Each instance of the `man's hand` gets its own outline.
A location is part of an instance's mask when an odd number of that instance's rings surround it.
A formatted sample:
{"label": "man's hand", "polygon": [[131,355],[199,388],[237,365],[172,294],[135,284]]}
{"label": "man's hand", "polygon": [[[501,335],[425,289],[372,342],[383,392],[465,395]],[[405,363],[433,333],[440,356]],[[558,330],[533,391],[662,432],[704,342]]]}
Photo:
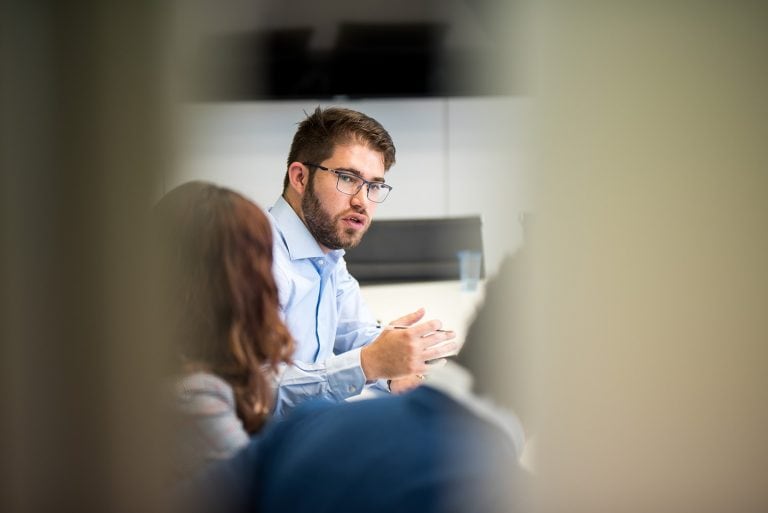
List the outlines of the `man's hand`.
{"label": "man's hand", "polygon": [[417,311],[407,314],[402,317],[392,321],[389,324],[389,326],[412,326],[423,318],[425,314],[425,309],[420,307]]}
{"label": "man's hand", "polygon": [[424,375],[412,375],[393,379],[389,382],[389,390],[394,394],[401,394],[413,389],[421,385],[424,379]]}
{"label": "man's hand", "polygon": [[[379,337],[361,350],[361,365],[367,380],[386,379],[393,379],[410,375],[424,374],[428,368],[426,361],[454,353],[457,349],[457,344],[451,340],[455,338],[455,333],[451,331],[439,331],[443,325],[438,319],[416,324],[424,315],[424,310],[420,309],[415,312],[402,317],[386,327]],[[393,326],[407,327],[403,329],[392,329]]]}

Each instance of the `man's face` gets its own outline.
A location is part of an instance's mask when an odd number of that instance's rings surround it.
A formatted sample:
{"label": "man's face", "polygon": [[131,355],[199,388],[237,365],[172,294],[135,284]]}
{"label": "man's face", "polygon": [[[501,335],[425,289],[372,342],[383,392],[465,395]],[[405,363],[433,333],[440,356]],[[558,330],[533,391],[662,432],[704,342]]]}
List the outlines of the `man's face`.
{"label": "man's face", "polygon": [[[320,245],[326,250],[353,248],[358,244],[369,227],[378,204],[367,199],[367,186],[365,185],[354,195],[348,195],[338,191],[336,187],[338,175],[315,168],[313,178],[309,182],[302,198],[301,205],[303,219],[310,232]],[[383,181],[385,172],[382,154],[362,145],[354,143],[345,145],[337,145],[332,156],[325,161],[317,163],[327,168],[347,171],[369,181]]]}

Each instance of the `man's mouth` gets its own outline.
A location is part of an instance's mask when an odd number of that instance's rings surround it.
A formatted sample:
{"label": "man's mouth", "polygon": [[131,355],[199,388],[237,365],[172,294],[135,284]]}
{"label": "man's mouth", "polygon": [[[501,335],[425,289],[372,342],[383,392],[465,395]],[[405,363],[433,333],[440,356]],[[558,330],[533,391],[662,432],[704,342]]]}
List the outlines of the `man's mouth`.
{"label": "man's mouth", "polygon": [[366,226],[367,217],[363,215],[355,214],[342,217],[342,221],[351,226],[357,228],[362,228]]}

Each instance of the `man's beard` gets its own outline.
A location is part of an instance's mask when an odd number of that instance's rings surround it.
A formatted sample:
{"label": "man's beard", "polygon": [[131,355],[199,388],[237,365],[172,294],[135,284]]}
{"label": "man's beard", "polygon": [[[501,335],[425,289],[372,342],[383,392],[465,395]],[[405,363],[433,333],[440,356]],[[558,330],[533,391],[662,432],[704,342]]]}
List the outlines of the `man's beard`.
{"label": "man's beard", "polygon": [[301,206],[305,224],[317,242],[323,246],[333,250],[353,248],[359,244],[366,230],[345,229],[342,233],[347,237],[342,236],[337,229],[338,220],[344,215],[340,214],[333,219],[323,208],[314,191],[313,176],[310,180],[302,201]]}

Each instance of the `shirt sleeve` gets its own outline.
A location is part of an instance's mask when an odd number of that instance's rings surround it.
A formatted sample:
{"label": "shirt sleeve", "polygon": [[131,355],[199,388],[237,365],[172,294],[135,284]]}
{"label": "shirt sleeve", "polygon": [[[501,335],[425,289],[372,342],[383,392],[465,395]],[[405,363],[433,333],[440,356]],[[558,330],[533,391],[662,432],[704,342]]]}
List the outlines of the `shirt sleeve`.
{"label": "shirt sleeve", "polygon": [[361,393],[366,383],[365,377],[360,364],[360,347],[331,357],[322,362],[312,363],[294,361],[293,365],[283,365],[276,377],[276,400],[273,413],[276,417],[284,416],[305,400],[312,398],[320,398],[337,402]]}
{"label": "shirt sleeve", "polygon": [[182,450],[186,452],[183,456],[191,461],[210,461],[228,458],[248,443],[249,437],[236,413],[233,393],[230,387],[216,376],[204,374],[194,374],[177,382],[177,400],[178,410],[187,424],[183,434],[184,441]]}

